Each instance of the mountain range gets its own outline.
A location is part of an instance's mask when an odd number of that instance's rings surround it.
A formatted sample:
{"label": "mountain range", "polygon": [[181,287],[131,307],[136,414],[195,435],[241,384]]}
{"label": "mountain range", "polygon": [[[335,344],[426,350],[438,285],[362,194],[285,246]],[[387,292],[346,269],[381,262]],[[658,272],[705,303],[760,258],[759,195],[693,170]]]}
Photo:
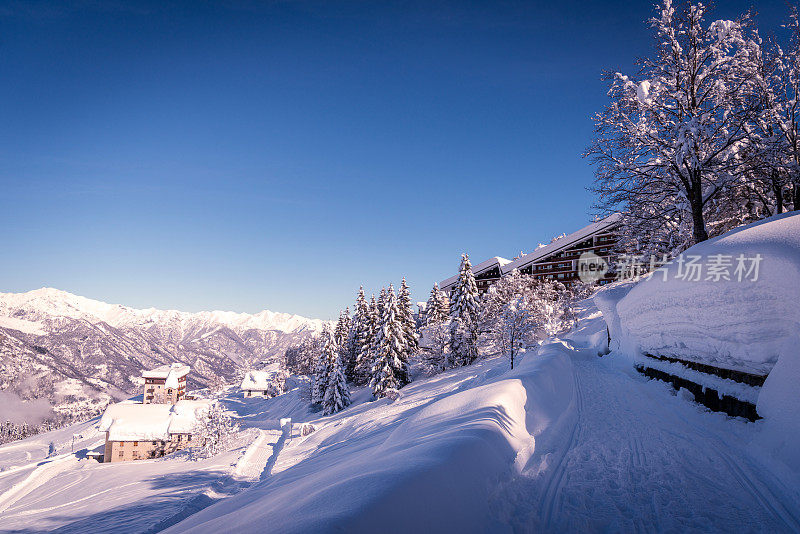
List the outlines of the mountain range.
{"label": "mountain range", "polygon": [[63,415],[94,414],[110,401],[126,398],[138,393],[142,385],[141,371],[167,363],[180,362],[191,366],[189,389],[204,386],[219,378],[231,383],[238,379],[244,370],[276,361],[287,347],[322,329],[324,321],[268,311],[251,314],[218,311],[190,313],[171,310],[139,309],[97,301],[52,288],[43,288],[25,293],[0,293],[0,393],[11,394],[22,400],[47,399],[52,409]]}

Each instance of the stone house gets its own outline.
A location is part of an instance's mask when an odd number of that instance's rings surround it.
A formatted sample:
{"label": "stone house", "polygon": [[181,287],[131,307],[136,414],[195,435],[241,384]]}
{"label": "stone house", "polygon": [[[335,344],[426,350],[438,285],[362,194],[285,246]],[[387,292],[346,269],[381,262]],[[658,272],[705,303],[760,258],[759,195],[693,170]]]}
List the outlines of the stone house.
{"label": "stone house", "polygon": [[178,363],[163,365],[151,370],[143,371],[142,375],[145,380],[143,399],[143,404],[173,404],[184,398],[186,394],[186,378],[190,371],[190,366]]}
{"label": "stone house", "polygon": [[115,462],[156,458],[192,446],[196,441],[195,430],[199,419],[210,406],[210,401],[198,400],[181,400],[173,404],[144,404],[129,402],[123,402],[109,406],[101,418],[98,429],[106,434],[105,446],[103,462]]}

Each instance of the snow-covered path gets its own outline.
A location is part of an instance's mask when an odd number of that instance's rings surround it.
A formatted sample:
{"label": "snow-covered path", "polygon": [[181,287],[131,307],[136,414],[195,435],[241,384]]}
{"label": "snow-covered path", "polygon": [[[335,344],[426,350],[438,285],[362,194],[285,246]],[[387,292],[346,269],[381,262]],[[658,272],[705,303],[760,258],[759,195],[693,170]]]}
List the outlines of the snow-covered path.
{"label": "snow-covered path", "polygon": [[248,481],[256,481],[265,477],[269,460],[279,452],[277,445],[283,435],[283,431],[273,430],[259,430],[259,435],[248,448],[237,464],[234,473],[236,478]]}
{"label": "snow-covered path", "polygon": [[597,359],[596,352],[555,344],[543,349],[567,351],[572,359],[575,377],[573,404],[555,432],[556,439],[539,447],[520,477],[505,492],[511,504],[504,517],[516,531],[583,532],[598,531],[650,532],[655,531],[776,532],[800,532],[800,514],[797,496],[746,451],[744,444],[753,424],[703,411],[699,406],[676,397],[665,384],[651,382],[614,366],[610,358]]}

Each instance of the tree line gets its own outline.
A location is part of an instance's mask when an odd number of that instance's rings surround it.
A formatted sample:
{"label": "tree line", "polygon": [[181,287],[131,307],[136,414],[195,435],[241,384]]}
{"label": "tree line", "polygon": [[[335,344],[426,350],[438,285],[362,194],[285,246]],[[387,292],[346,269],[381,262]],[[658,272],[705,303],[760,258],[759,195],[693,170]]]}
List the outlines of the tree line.
{"label": "tree line", "polygon": [[555,280],[539,280],[515,270],[495,284],[482,296],[478,291],[469,258],[465,253],[461,260],[458,278],[449,295],[434,284],[427,301],[416,318],[413,310],[410,290],[404,277],[397,292],[391,284],[367,301],[363,288],[359,288],[351,316],[349,307],[342,311],[334,327],[325,326],[321,334],[307,338],[286,351],[283,365],[292,373],[311,376],[310,401],[328,415],[342,410],[350,404],[350,386],[370,388],[375,398],[397,398],[400,389],[412,381],[410,363],[416,362],[429,374],[473,364],[484,354],[500,353],[510,358],[511,368],[528,346],[566,329],[575,322],[574,303],[589,294],[592,288],[578,283],[569,288]]}

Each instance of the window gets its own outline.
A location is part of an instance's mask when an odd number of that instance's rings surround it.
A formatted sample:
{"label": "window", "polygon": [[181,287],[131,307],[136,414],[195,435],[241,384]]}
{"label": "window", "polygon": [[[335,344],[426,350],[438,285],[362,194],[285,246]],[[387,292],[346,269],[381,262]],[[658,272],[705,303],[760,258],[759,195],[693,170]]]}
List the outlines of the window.
{"label": "window", "polygon": [[134,447],[137,447],[138,445],[138,441],[134,441],[133,444]]}
{"label": "window", "polygon": [[124,457],[124,451],[120,450],[118,454],[119,459]]}

